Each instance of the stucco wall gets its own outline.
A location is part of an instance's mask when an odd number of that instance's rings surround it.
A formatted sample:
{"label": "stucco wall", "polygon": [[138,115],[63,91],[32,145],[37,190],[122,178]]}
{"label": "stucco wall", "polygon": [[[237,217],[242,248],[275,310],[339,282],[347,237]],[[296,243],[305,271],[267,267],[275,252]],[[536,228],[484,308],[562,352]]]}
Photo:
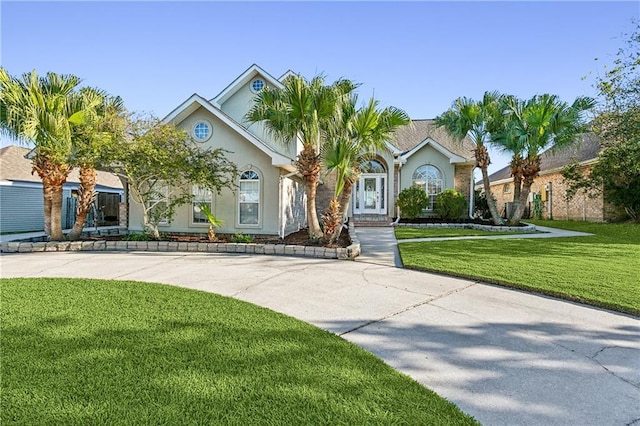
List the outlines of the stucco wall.
{"label": "stucco wall", "polygon": [[265,78],[258,75],[252,78],[220,106],[222,111],[244,126],[250,132],[269,145],[277,151],[282,153],[291,157],[295,157],[296,147],[295,143],[284,144],[280,141],[274,139],[269,133],[265,131],[262,123],[250,123],[245,120],[245,115],[252,107],[255,94],[250,88],[251,84],[255,79],[260,78],[266,82]]}
{"label": "stucco wall", "polygon": [[282,213],[284,225],[284,236],[306,227],[306,200],[303,183],[299,180],[288,177],[282,178]]}
{"label": "stucco wall", "polygon": [[418,167],[425,165],[432,165],[437,167],[443,174],[443,189],[455,188],[455,183],[454,178],[455,168],[447,157],[432,147],[428,145],[409,157],[407,161],[400,170],[400,190],[410,187],[412,183],[413,174]]}
{"label": "stucco wall", "polygon": [[[238,204],[236,192],[225,188],[220,194],[214,194],[212,212],[216,217],[224,221],[224,225],[215,232],[224,233],[267,234],[277,235],[279,231],[278,219],[279,213],[279,169],[271,165],[271,160],[268,156],[227,126],[221,121],[201,107],[177,126],[190,131],[199,120],[207,120],[212,126],[213,131],[210,139],[202,144],[203,148],[223,148],[229,151],[226,155],[228,159],[236,164],[241,172],[248,169],[256,170],[260,177],[260,220],[258,225],[239,225]],[[161,232],[186,232],[191,233],[207,231],[208,224],[191,224],[192,205],[188,204],[178,208],[171,224],[160,226]],[[142,231],[142,207],[131,200],[129,230]]]}

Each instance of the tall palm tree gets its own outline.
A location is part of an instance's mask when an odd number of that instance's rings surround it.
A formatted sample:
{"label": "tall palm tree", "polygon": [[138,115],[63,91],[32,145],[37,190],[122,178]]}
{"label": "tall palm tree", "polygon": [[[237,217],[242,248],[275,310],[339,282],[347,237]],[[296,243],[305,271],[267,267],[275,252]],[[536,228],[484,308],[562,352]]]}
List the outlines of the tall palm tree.
{"label": "tall palm tree", "polygon": [[81,81],[77,76],[47,73],[45,77],[39,77],[36,72],[26,73],[20,78],[10,76],[4,68],[0,68],[0,128],[3,133],[25,145],[34,144],[33,171],[39,175],[43,184],[45,230],[52,240],[63,240],[62,223],[62,186],[65,182],[71,169],[68,160],[71,153],[71,123],[80,119],[79,103],[75,97],[76,90]]}
{"label": "tall palm tree", "polygon": [[340,112],[340,105],[357,86],[349,80],[340,79],[329,86],[325,85],[323,76],[317,76],[309,81],[299,75],[293,75],[284,80],[282,89],[266,87],[256,96],[254,104],[245,117],[248,122],[264,121],[266,130],[285,144],[296,143],[299,137],[303,147],[296,161],[296,166],[303,179],[307,198],[306,208],[310,239],[319,239],[322,234],[316,210],[316,192],[321,170],[319,153],[323,138],[323,130],[334,115]]}
{"label": "tall palm tree", "polygon": [[[576,143],[578,134],[586,131],[586,124],[583,118],[583,113],[593,108],[595,104],[593,99],[586,97],[578,97],[571,105],[562,101],[555,95],[544,94],[534,96],[530,99],[525,101],[513,98],[506,99],[504,104],[505,110],[504,120],[502,128],[492,133],[493,143],[514,154],[511,165],[514,181],[514,185],[518,184],[519,196],[514,196],[514,207],[512,215],[509,219],[510,224],[517,225],[522,217],[533,181],[539,175],[541,158],[540,153],[547,148],[558,149]],[[521,185],[516,182],[516,176],[521,181]]]}
{"label": "tall palm tree", "polygon": [[[342,108],[342,114],[336,116],[327,129],[327,140],[323,147],[322,154],[322,160],[328,172],[336,171],[336,185],[334,195],[334,199],[327,214],[339,223],[332,223],[333,234],[329,234],[332,243],[339,236],[342,223],[346,217],[352,194],[352,190],[361,173],[361,165],[364,161],[372,159],[379,153],[387,151],[385,141],[389,140],[393,132],[399,127],[410,123],[410,118],[404,111],[394,107],[390,107],[380,110],[378,101],[373,98],[363,107],[356,109],[357,96],[352,95]],[[338,209],[337,214],[332,211]]]}
{"label": "tall palm tree", "polygon": [[104,91],[93,88],[82,88],[78,101],[83,105],[79,106],[83,111],[82,121],[72,127],[73,156],[72,161],[74,166],[79,168],[79,185],[76,203],[76,218],[72,229],[68,235],[69,240],[77,240],[81,236],[87,216],[94,202],[96,194],[95,189],[97,177],[96,168],[100,166],[104,159],[103,147],[107,145],[109,139],[124,137],[125,117],[124,118],[125,107],[121,98],[109,96]]}
{"label": "tall palm tree", "polygon": [[495,92],[485,92],[482,101],[477,101],[464,97],[456,99],[450,109],[435,119],[436,125],[444,127],[455,138],[461,141],[467,135],[475,145],[474,154],[477,167],[481,169],[484,190],[493,222],[497,225],[504,223],[498,212],[495,200],[492,195],[488,175],[488,167],[491,162],[487,148],[487,144],[491,142],[491,129],[495,121],[500,120],[502,113],[500,107],[502,95]]}

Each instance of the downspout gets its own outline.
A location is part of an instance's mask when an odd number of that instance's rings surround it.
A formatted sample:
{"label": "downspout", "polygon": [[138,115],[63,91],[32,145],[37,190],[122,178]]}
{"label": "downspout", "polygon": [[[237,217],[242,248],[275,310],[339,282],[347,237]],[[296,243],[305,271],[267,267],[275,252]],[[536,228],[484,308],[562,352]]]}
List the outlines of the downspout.
{"label": "downspout", "polygon": [[471,171],[470,178],[470,188],[469,209],[469,219],[473,219],[474,215],[474,211],[475,185],[474,186],[475,180],[474,175],[476,166],[473,166]]}
{"label": "downspout", "polygon": [[[401,175],[402,161],[399,161],[398,166],[398,173],[397,182],[398,194],[400,193],[401,189]],[[393,222],[394,224],[398,224],[400,220],[400,209],[397,205],[397,201],[394,196],[394,203],[396,206],[396,213],[397,217],[395,221]]]}

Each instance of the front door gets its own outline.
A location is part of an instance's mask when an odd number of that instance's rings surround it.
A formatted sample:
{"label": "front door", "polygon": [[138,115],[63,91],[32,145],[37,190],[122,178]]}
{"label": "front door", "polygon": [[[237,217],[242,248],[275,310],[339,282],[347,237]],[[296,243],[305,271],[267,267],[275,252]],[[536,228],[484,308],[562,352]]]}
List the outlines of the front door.
{"label": "front door", "polygon": [[386,174],[362,174],[359,180],[356,184],[353,203],[354,207],[354,213],[359,214],[386,214]]}

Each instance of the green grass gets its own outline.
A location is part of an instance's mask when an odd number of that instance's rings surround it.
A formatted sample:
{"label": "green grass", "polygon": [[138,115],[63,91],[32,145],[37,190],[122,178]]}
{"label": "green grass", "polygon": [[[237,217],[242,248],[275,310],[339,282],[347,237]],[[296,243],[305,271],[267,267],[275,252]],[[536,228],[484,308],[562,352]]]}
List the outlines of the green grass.
{"label": "green grass", "polygon": [[469,236],[481,236],[504,235],[516,234],[518,232],[498,231],[489,231],[474,229],[450,228],[422,228],[400,227],[395,227],[395,234],[397,239],[428,238],[448,237]]}
{"label": "green grass", "polygon": [[533,291],[633,314],[640,316],[640,224],[610,224],[562,221],[533,221],[541,225],[596,234],[586,237],[538,239],[492,239],[405,243],[398,244],[404,267],[467,277]]}
{"label": "green grass", "polygon": [[257,306],[207,293],[156,284],[78,279],[0,279],[1,303],[0,307],[2,376],[0,424],[63,424],[77,425],[100,424],[201,424],[257,425],[262,424],[451,424],[474,424],[473,420],[451,404],[416,382],[392,369],[370,353],[332,334],[305,323]]}

